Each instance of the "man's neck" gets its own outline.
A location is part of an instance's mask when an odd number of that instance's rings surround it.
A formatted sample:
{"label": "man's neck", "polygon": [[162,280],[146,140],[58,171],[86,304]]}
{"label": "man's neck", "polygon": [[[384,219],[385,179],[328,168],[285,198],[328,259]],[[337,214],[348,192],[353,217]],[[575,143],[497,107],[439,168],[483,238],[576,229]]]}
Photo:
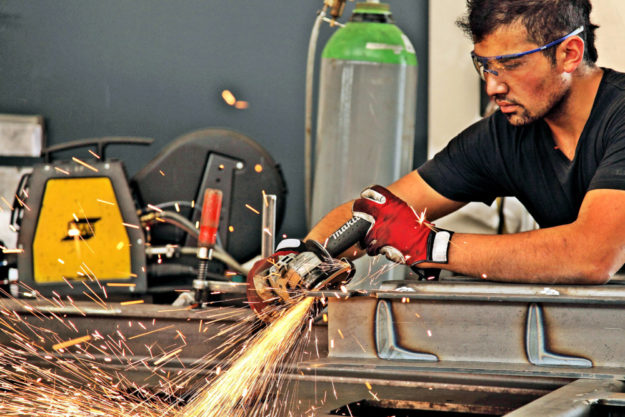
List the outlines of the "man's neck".
{"label": "man's neck", "polygon": [[567,96],[562,102],[556,111],[545,117],[545,121],[551,129],[554,141],[559,149],[569,160],[573,160],[577,144],[591,112],[598,89],[603,75],[603,70],[598,67],[587,67],[583,69],[579,68],[573,78],[570,90]]}

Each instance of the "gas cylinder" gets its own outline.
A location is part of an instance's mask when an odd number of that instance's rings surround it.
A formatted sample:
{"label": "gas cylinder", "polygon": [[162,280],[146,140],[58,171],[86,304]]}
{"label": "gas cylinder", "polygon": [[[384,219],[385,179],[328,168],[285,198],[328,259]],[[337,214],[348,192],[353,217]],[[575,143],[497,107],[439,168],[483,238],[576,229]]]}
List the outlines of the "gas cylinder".
{"label": "gas cylinder", "polygon": [[415,51],[408,37],[394,24],[388,3],[361,2],[356,4],[350,20],[333,34],[323,49],[321,62],[316,135],[313,194],[311,216],[313,225],[333,208],[350,199],[356,198],[365,187],[372,184],[388,185],[412,170],[416,109],[417,79],[417,61]]}

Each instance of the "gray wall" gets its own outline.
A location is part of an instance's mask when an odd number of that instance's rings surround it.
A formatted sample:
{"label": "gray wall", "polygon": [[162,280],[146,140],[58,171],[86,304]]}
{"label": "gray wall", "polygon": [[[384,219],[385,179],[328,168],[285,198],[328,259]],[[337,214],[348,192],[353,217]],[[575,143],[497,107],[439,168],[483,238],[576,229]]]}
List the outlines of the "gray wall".
{"label": "gray wall", "polygon": [[[112,147],[108,156],[124,159],[130,177],[149,161],[171,140],[187,132],[203,127],[228,127],[249,136],[266,148],[283,169],[289,190],[286,217],[281,231],[295,237],[305,233],[303,179],[304,145],[304,80],[308,37],[321,0],[295,1],[186,0],[1,0],[0,8],[0,113],[41,114],[46,118],[49,145],[89,137],[119,135],[152,137],[157,141],[150,147]],[[416,137],[415,164],[425,160],[427,135],[427,0],[391,0],[391,7],[397,23],[413,42],[418,52],[420,80]],[[225,104],[219,95],[223,89],[230,89],[240,99],[251,103],[247,110],[237,110]],[[324,25],[319,45],[319,51],[333,30]],[[351,14],[353,3],[347,6],[346,17]]]}

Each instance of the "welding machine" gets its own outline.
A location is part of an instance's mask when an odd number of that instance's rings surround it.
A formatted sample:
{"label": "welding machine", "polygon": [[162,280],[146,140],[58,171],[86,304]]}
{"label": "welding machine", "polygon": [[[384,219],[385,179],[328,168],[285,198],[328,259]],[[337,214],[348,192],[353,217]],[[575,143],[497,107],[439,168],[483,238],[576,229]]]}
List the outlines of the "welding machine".
{"label": "welding machine", "polygon": [[[153,139],[117,137],[80,140],[50,147],[44,151],[45,162],[34,166],[32,173],[23,177],[18,188],[12,224],[19,231],[17,263],[19,280],[24,286],[45,295],[58,294],[84,294],[94,296],[91,291],[102,287],[107,294],[131,293],[138,294],[170,292],[191,287],[196,271],[197,222],[202,205],[203,191],[209,187],[221,190],[224,196],[219,231],[218,249],[227,256],[216,259],[211,279],[226,279],[223,273],[229,267],[218,259],[228,259],[230,263],[241,263],[258,254],[261,240],[260,216],[254,214],[246,207],[261,207],[263,192],[278,195],[277,222],[281,221],[284,212],[286,188],[279,167],[262,147],[244,135],[225,129],[204,129],[187,134],[174,140],[132,179],[128,179],[122,161],[105,159],[105,148],[112,144],[149,145]],[[96,147],[95,159],[83,160],[74,157],[70,160],[52,161],[52,154],[85,146]]]}
{"label": "welding machine", "polygon": [[[21,200],[14,211],[12,222],[19,229],[17,266],[20,282],[42,293],[78,294],[89,291],[81,282],[98,285],[119,284],[107,286],[107,293],[134,291],[142,294],[147,291],[145,241],[122,162],[103,158],[106,145],[124,143],[147,145],[153,140],[142,138],[101,138],[96,140],[82,140],[51,147],[44,151],[47,162],[35,165],[31,174],[25,175],[20,182],[17,195]],[[86,162],[76,158],[70,161],[49,162],[51,155],[58,151],[96,145],[101,159]]]}

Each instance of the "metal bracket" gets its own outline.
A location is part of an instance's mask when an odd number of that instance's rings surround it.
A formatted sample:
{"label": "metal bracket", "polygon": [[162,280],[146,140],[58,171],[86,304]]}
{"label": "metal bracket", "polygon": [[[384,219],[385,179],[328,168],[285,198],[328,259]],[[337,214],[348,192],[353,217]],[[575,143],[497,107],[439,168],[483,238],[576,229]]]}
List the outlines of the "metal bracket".
{"label": "metal bracket", "polygon": [[545,330],[542,307],[535,303],[529,304],[526,326],[526,352],[529,362],[538,366],[557,366],[592,367],[592,362],[586,358],[569,356],[548,352],[545,346]]}
{"label": "metal bracket", "polygon": [[376,309],[375,324],[375,339],[377,354],[379,358],[387,360],[413,360],[433,362],[437,362],[439,358],[433,354],[416,352],[405,349],[401,347],[397,344],[390,300],[380,300],[377,305]]}

